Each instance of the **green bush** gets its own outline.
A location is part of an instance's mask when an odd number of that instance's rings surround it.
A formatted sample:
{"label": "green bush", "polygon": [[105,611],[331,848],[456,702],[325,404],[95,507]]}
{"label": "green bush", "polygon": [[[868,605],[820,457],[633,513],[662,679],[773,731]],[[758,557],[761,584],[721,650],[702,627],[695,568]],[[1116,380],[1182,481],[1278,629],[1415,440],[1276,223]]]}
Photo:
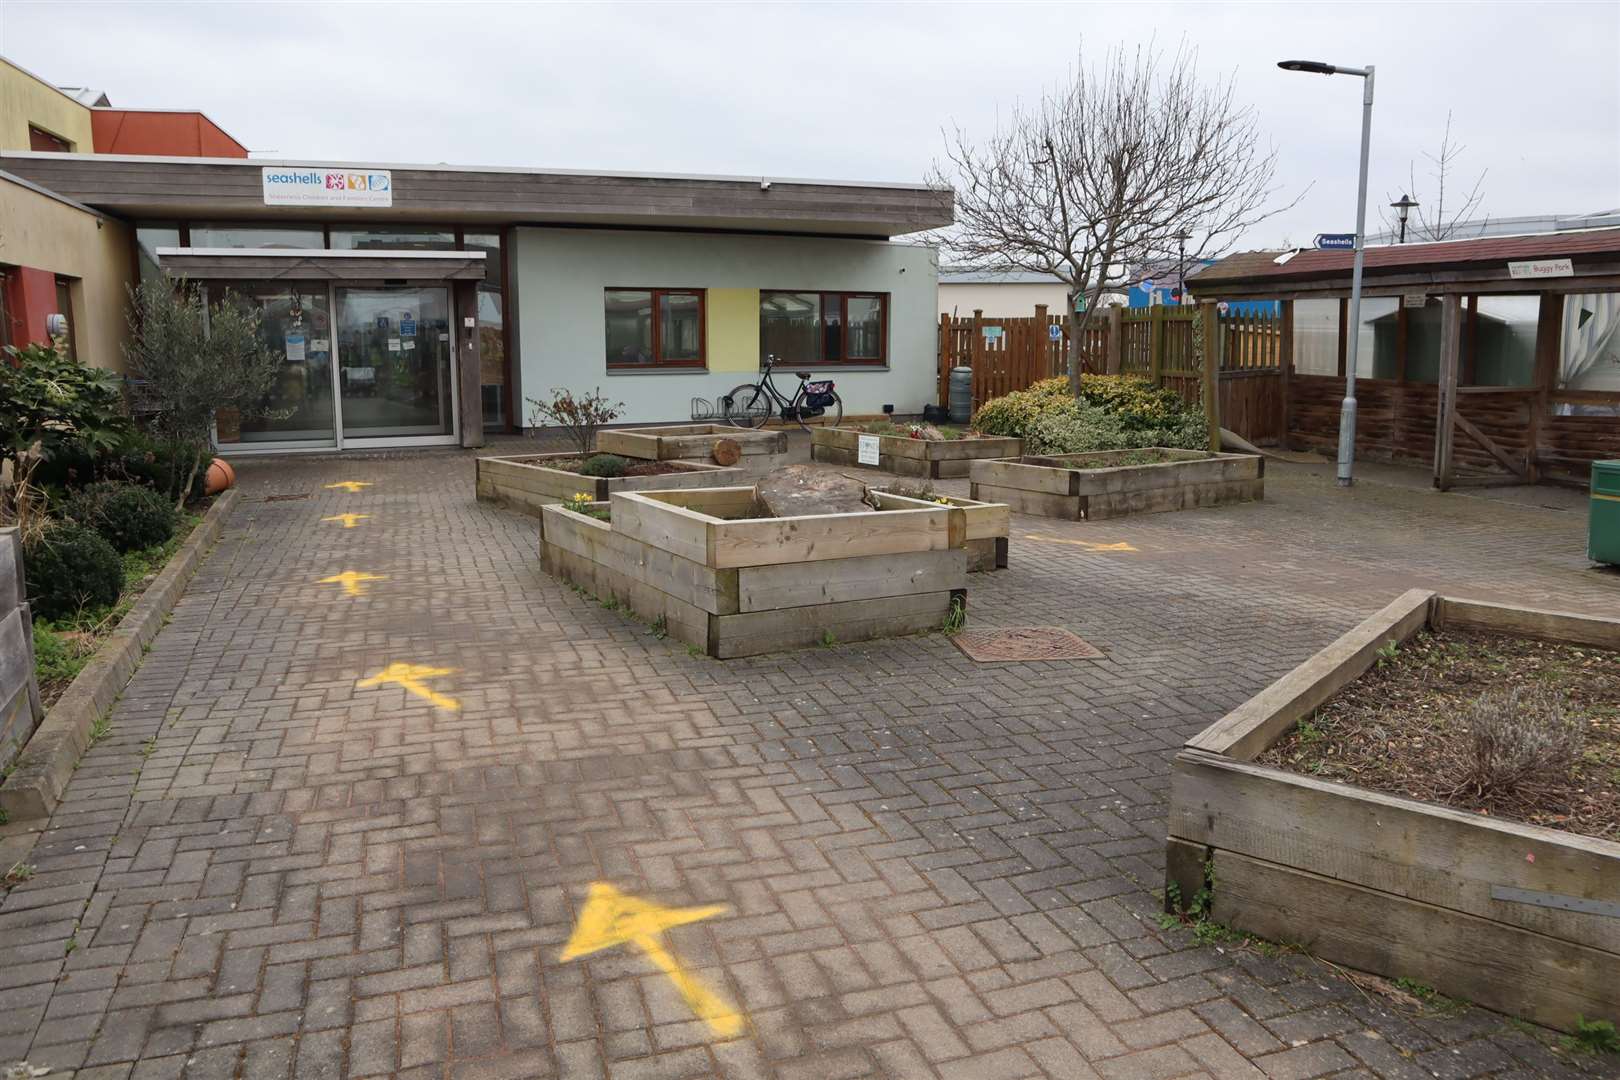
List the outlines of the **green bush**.
{"label": "green bush", "polygon": [[61,521],[24,545],[23,557],[31,607],[36,617],[57,620],[76,618],[86,611],[110,607],[117,602],[123,585],[123,561],[110,543],[93,529],[70,521]]}
{"label": "green bush", "polygon": [[61,355],[48,345],[32,344],[20,348],[8,346],[0,353],[0,452],[15,453],[39,442],[47,459],[62,451],[76,449],[89,455],[115,448],[127,427],[118,375]]}
{"label": "green bush", "polygon": [[610,478],[623,476],[632,464],[626,459],[614,454],[595,454],[583,461],[577,471],[583,475],[595,477]]}
{"label": "green bush", "polygon": [[99,531],[120,553],[138,550],[165,543],[175,532],[177,514],[167,499],[151,488],[115,481],[102,481],[85,486],[69,498],[63,510],[63,517]]}
{"label": "green bush", "polygon": [[986,403],[974,417],[973,426],[982,433],[1023,438],[1029,453],[1072,453],[1153,446],[1193,449],[1208,447],[1207,424],[1200,408],[1188,406],[1176,393],[1131,376],[1087,375],[1083,380],[1079,399],[1071,396],[1066,378],[1049,379]]}

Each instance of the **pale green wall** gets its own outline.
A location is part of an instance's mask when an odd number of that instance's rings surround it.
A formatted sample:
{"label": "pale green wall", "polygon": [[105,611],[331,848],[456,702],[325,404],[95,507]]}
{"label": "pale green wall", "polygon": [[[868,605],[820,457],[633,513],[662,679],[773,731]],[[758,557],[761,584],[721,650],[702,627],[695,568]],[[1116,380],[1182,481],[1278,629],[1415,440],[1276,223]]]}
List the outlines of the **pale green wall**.
{"label": "pale green wall", "polygon": [[[516,231],[513,255],[519,323],[519,376],[522,394],[537,396],[554,386],[586,391],[599,385],[612,399],[626,401],[625,422],[685,420],[692,396],[714,399],[753,377],[736,358],[748,332],[738,321],[737,294],[711,296],[708,310],[712,368],[705,372],[607,373],[602,293],[608,287],[678,287],[729,290],[779,289],[880,291],[890,293],[888,368],[824,368],[836,382],[847,414],[876,414],[886,402],[902,414],[916,413],[936,398],[937,262],[932,248],[880,241],[612,230],[521,228]],[[777,376],[778,388],[791,393],[796,380],[788,372]],[[757,308],[753,351],[757,357]],[[724,343],[724,358],[712,347]]]}

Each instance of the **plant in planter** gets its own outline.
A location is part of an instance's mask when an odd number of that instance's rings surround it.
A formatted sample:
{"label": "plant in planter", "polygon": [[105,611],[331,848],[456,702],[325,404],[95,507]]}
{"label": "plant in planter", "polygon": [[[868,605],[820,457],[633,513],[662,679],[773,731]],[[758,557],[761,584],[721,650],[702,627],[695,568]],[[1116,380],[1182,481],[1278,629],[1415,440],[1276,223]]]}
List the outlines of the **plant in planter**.
{"label": "plant in planter", "polygon": [[217,410],[234,409],[243,417],[271,418],[279,414],[267,406],[267,398],[281,371],[281,358],[266,347],[259,336],[260,313],[228,293],[214,304],[206,304],[198,290],[183,280],[176,282],[165,277],[148,280],[132,291],[129,314],[130,342],[123,348],[131,377],[138,382],[140,399],[153,413],[152,427],[163,441],[187,448],[170,480],[169,493],[180,509],[210,449],[212,424]]}
{"label": "plant in planter", "polygon": [[586,476],[612,478],[624,476],[632,464],[626,459],[612,454],[595,454],[582,461],[576,471]]}
{"label": "plant in planter", "polygon": [[574,442],[581,456],[591,455],[597,430],[619,417],[624,406],[624,402],[610,403],[599,387],[590,393],[577,397],[567,388],[552,388],[550,400],[531,398],[527,399],[531,408],[530,427],[537,428],[549,424],[562,428]]}

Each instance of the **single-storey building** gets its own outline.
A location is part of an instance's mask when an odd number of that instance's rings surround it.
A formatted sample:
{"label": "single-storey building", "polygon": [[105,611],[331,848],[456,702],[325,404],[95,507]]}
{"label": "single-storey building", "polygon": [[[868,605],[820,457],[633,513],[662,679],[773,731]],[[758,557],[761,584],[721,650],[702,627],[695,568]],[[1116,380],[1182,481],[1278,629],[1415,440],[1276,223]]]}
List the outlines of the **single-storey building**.
{"label": "single-storey building", "polygon": [[1282,397],[1287,444],[1332,453],[1337,445],[1340,407],[1350,364],[1354,364],[1358,410],[1356,455],[1363,459],[1431,463],[1437,485],[1553,478],[1582,479],[1593,460],[1620,457],[1620,228],[1366,248],[1357,356],[1347,356],[1352,251],[1251,252],[1231,255],[1187,278],[1200,301],[1275,299],[1282,301]]}
{"label": "single-storey building", "polygon": [[295,162],[0,151],[0,170],[126,224],[133,238],[127,257],[141,278],[161,271],[233,293],[261,309],[267,343],[287,357],[271,419],[220,422],[221,447],[237,451],[426,444],[480,445],[483,430],[515,430],[527,421],[524,399],[561,386],[580,393],[599,386],[635,423],[687,418],[695,397],[712,401],[756,375],[763,353],[777,354],[788,369],[814,370],[836,380],[847,414],[918,411],[934,397],[936,259],[931,248],[890,240],[951,222],[951,194],[924,186],[338,162]]}

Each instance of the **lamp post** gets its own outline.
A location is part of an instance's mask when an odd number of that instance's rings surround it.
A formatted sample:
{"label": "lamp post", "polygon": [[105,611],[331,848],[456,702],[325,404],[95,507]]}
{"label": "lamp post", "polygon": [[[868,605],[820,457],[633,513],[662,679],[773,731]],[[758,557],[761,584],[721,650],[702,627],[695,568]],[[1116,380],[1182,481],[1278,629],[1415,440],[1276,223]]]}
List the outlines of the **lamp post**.
{"label": "lamp post", "polygon": [[1358,76],[1364,79],[1359,178],[1356,212],[1356,225],[1346,369],[1346,389],[1342,404],[1337,467],[1337,484],[1342,487],[1352,486],[1357,403],[1355,396],[1356,374],[1362,283],[1365,215],[1375,68],[1372,64],[1364,68],[1347,67],[1313,61],[1285,60],[1277,65],[1285,70],[1326,75],[1343,74]]}
{"label": "lamp post", "polygon": [[1419,201],[1411,199],[1409,195],[1403,193],[1399,201],[1389,205],[1398,211],[1399,233],[1398,244],[1405,244],[1406,231],[1409,211],[1419,205]]}
{"label": "lamp post", "polygon": [[1191,238],[1191,233],[1183,229],[1177,231],[1174,237],[1178,245],[1178,273],[1177,286],[1178,306],[1186,304],[1185,267],[1185,242]]}

